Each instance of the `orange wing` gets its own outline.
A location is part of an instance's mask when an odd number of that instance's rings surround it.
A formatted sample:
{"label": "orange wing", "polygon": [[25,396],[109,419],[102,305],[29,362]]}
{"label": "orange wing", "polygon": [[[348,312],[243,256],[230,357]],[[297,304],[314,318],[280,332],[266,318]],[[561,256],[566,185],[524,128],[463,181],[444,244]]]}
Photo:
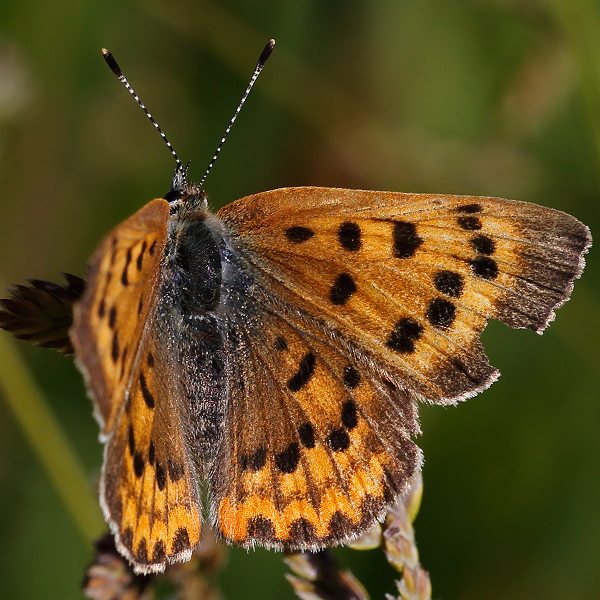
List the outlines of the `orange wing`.
{"label": "orange wing", "polygon": [[228,342],[235,350],[224,436],[212,475],[213,519],[222,538],[247,548],[256,545],[282,549],[315,549],[353,539],[369,526],[405,488],[421,463],[421,452],[410,438],[419,432],[415,404],[409,396],[359,360],[345,355],[336,347],[297,330],[282,318],[247,298],[243,299],[244,313],[233,315],[229,323]]}
{"label": "orange wing", "polygon": [[162,571],[168,562],[189,558],[192,548],[199,542],[201,511],[194,465],[188,453],[181,416],[183,408],[178,387],[179,366],[168,350],[176,334],[155,319],[161,280],[161,263],[166,242],[169,205],[165,200],[159,199],[151,202],[113,230],[100,245],[91,260],[88,279],[83,297],[75,306],[71,337],[77,356],[77,363],[83,372],[96,405],[96,414],[101,426],[101,439],[106,442],[103,471],[100,486],[100,499],[104,514],[122,554],[132,562],[136,571],[144,573]]}
{"label": "orange wing", "polygon": [[[308,187],[276,190],[246,197],[221,209],[217,215],[232,229],[238,252],[266,279],[263,288],[276,290],[282,314],[299,328],[322,336],[324,331],[344,347],[376,365],[390,379],[422,399],[446,404],[471,396],[495,381],[499,373],[489,364],[478,337],[489,317],[498,319],[513,327],[526,327],[541,332],[554,317],[554,310],[568,299],[574,278],[579,277],[584,264],[582,256],[592,243],[588,228],[566,213],[527,203],[484,197],[409,194]],[[264,291],[262,301],[274,306],[272,294]]]}
{"label": "orange wing", "polygon": [[139,363],[135,368],[131,386],[124,409],[117,419],[116,428],[106,444],[103,470],[100,486],[100,500],[106,520],[110,525],[119,551],[133,563],[135,572],[147,573],[163,571],[167,563],[189,559],[193,548],[199,543],[202,516],[195,464],[186,441],[186,425],[183,421],[186,411],[179,392],[180,366],[169,351],[166,339],[175,342],[176,332],[156,323],[142,348]]}
{"label": "orange wing", "polygon": [[131,374],[147,322],[153,318],[160,275],[160,264],[167,237],[167,225],[169,214],[169,203],[158,198],[148,204],[114,229],[104,239],[91,258],[84,295],[74,308],[74,323],[70,336],[76,352],[77,364],[83,372],[95,403],[96,415],[100,425],[102,442],[113,429],[130,385]]}

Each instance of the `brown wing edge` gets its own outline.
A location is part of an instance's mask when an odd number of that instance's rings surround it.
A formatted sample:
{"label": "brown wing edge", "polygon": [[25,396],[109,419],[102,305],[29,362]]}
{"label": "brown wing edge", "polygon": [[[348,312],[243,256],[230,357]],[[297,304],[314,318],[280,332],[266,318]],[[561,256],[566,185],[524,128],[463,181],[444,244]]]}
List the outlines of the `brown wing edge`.
{"label": "brown wing edge", "polygon": [[585,257],[593,242],[590,229],[573,216],[558,210],[538,206],[531,204],[530,213],[523,221],[523,232],[528,234],[535,243],[524,247],[521,256],[527,266],[522,275],[519,286],[511,295],[496,305],[495,313],[492,318],[499,320],[512,328],[525,328],[530,329],[541,335],[556,316],[556,311],[569,300],[574,287],[574,282],[581,277],[586,264]]}

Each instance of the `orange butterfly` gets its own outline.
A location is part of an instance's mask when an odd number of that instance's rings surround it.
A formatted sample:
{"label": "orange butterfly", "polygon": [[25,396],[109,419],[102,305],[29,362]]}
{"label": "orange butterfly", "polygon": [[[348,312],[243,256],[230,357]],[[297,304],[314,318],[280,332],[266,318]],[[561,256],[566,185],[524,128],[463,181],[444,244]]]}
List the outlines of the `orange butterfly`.
{"label": "orange butterfly", "polygon": [[[187,559],[200,540],[203,506],[198,480],[207,482],[206,501],[214,527],[223,540],[243,546],[311,550],[353,539],[384,514],[422,464],[421,451],[411,439],[419,433],[417,401],[448,405],[475,395],[495,381],[499,373],[488,362],[478,336],[490,318],[541,333],[568,298],[592,241],[588,228],[567,214],[540,206],[496,198],[366,191],[308,187],[279,189],[242,198],[212,215],[203,190],[186,182],[187,169],[178,162],[171,189],[164,199],[155,199],[109,233],[92,256],[84,296],[76,303],[71,339],[91,393],[106,452],[100,488],[101,506],[121,551],[141,573],[162,571],[168,563]],[[135,96],[108,52],[107,62]],[[249,89],[273,46],[264,51]]]}

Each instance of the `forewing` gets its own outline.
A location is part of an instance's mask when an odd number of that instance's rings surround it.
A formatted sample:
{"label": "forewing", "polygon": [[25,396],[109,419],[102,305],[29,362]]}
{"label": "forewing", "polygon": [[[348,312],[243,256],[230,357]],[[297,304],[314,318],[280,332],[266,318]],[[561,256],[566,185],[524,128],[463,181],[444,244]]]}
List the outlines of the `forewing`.
{"label": "forewing", "polygon": [[562,212],[527,203],[483,197],[405,194],[324,188],[288,188],[250,196],[221,209],[217,215],[232,229],[237,250],[256,270],[265,290],[276,290],[275,300],[266,292],[261,301],[280,304],[288,319],[300,328],[329,331],[338,341],[376,363],[399,385],[426,400],[449,404],[477,393],[496,379],[499,373],[489,364],[478,337],[490,317],[514,327],[525,327],[541,332],[554,317],[554,310],[569,298],[574,279],[580,276],[584,263],[582,256],[592,243],[588,229],[574,218]]}
{"label": "forewing", "polygon": [[95,404],[95,412],[101,428],[101,440],[114,428],[130,383],[131,373],[147,323],[152,320],[155,308],[163,250],[166,242],[169,205],[165,200],[158,199],[149,203],[110,232],[96,250],[90,262],[84,294],[74,307],[74,322],[70,335],[76,354],[76,361],[83,373]]}

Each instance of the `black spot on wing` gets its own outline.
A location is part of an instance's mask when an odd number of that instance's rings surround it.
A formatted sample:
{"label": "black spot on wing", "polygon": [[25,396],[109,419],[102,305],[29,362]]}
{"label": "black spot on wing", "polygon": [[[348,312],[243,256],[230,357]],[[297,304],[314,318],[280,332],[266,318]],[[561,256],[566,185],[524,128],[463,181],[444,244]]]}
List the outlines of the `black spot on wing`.
{"label": "black spot on wing", "polygon": [[338,239],[341,245],[345,250],[352,251],[356,251],[360,249],[362,243],[361,240],[361,232],[360,228],[356,223],[350,222],[343,222],[338,229]]}
{"label": "black spot on wing", "polygon": [[162,465],[158,461],[156,464],[156,480],[160,491],[163,491],[166,485],[167,477],[166,471]]}
{"label": "black spot on wing", "polygon": [[295,544],[305,543],[314,541],[316,535],[314,526],[308,519],[301,517],[292,522],[290,526],[290,539]]}
{"label": "black spot on wing", "polygon": [[335,451],[339,452],[347,450],[350,444],[350,439],[345,429],[341,428],[335,428],[330,433],[327,438],[327,442],[331,449]]}
{"label": "black spot on wing", "polygon": [[351,365],[349,365],[344,368],[343,375],[343,380],[346,387],[350,389],[356,389],[360,383],[361,379],[360,373],[358,372],[356,368]]}
{"label": "black spot on wing", "polygon": [[155,545],[155,546],[152,558],[152,562],[157,563],[164,562],[165,558],[166,558],[165,545],[163,540],[159,540]]}
{"label": "black spot on wing", "polygon": [[392,350],[402,353],[411,353],[415,351],[415,343],[423,334],[423,327],[413,319],[406,317],[398,321],[395,325],[395,329],[390,333],[386,342],[386,346]]}
{"label": "black spot on wing", "polygon": [[455,319],[456,313],[456,307],[452,303],[445,299],[441,298],[434,298],[429,304],[426,315],[430,323],[435,327],[439,329],[446,329],[451,326]]}
{"label": "black spot on wing", "polygon": [[480,235],[471,239],[470,243],[472,247],[477,253],[485,255],[492,255],[495,251],[495,244],[494,240],[484,235]]}
{"label": "black spot on wing", "polygon": [[145,464],[144,460],[139,451],[134,454],[133,463],[134,471],[137,478],[141,477],[143,473],[145,468]]}
{"label": "black spot on wing", "polygon": [[136,553],[136,561],[142,564],[148,564],[148,558],[146,538],[142,538],[139,544],[138,549]]}
{"label": "black spot on wing", "polygon": [[118,338],[117,331],[114,331],[113,334],[111,352],[111,357],[114,363],[117,363],[120,354],[120,350]]}
{"label": "black spot on wing", "polygon": [[393,231],[393,253],[394,257],[402,259],[409,258],[413,256],[418,248],[422,245],[423,239],[418,236],[416,232],[416,227],[414,223],[401,221],[395,221]]}
{"label": "black spot on wing", "polygon": [[275,531],[272,521],[268,518],[259,516],[248,519],[247,524],[247,536],[258,541],[268,541],[274,539]]}
{"label": "black spot on wing", "polygon": [[482,224],[479,218],[474,216],[465,216],[457,218],[457,221],[460,227],[464,229],[469,231],[478,230],[482,228]]}
{"label": "black spot on wing", "polygon": [[315,440],[314,429],[310,422],[305,422],[298,427],[298,432],[301,442],[306,448],[310,449],[314,448],[315,444]]}
{"label": "black spot on wing", "polygon": [[346,536],[353,528],[353,523],[348,517],[338,510],[331,517],[328,528],[330,537],[336,539]]}
{"label": "black spot on wing", "polygon": [[470,261],[470,265],[473,272],[477,277],[490,280],[496,278],[498,274],[498,267],[496,261],[488,257],[482,256]]}
{"label": "black spot on wing", "polygon": [[179,553],[190,548],[190,544],[189,537],[187,529],[182,527],[178,529],[174,540],[172,548],[174,553]]}
{"label": "black spot on wing", "polygon": [[112,246],[111,253],[111,260],[110,262],[111,266],[114,266],[116,259],[117,249],[117,245],[118,241],[116,237],[114,237],[111,242]]}
{"label": "black spot on wing", "polygon": [[342,423],[346,429],[350,430],[354,429],[357,425],[358,421],[357,408],[355,403],[353,400],[349,400],[343,403],[341,414],[341,419]]}
{"label": "black spot on wing", "polygon": [[480,204],[476,203],[471,203],[473,204],[469,204],[458,207],[456,209],[457,212],[470,213],[477,213],[482,211],[482,207]]}
{"label": "black spot on wing", "polygon": [[155,400],[152,394],[148,388],[143,372],[140,372],[140,378],[139,376],[141,391],[142,391],[142,395],[146,404],[149,409],[154,409],[155,404]]}
{"label": "black spot on wing", "polygon": [[437,290],[442,293],[455,298],[460,297],[463,291],[464,285],[464,281],[461,274],[445,270],[443,271],[439,271],[434,277],[434,284]]}
{"label": "black spot on wing", "polygon": [[267,453],[267,449],[264,447],[258,447],[253,453],[249,454],[243,454],[240,459],[240,465],[243,470],[247,470],[255,472],[261,470],[266,463]]}
{"label": "black spot on wing", "polygon": [[155,446],[153,441],[151,439],[149,446],[148,459],[150,464],[154,464],[155,460]]}
{"label": "black spot on wing", "polygon": [[305,227],[299,226],[289,227],[285,232],[285,235],[289,242],[296,244],[299,244],[305,242],[309,239],[314,236],[314,232],[310,229]]}
{"label": "black spot on wing", "polygon": [[356,285],[350,274],[346,273],[341,273],[336,279],[330,290],[330,299],[333,304],[338,305],[343,305],[356,291]]}
{"label": "black spot on wing", "polygon": [[133,428],[131,424],[132,423],[130,423],[128,431],[128,445],[131,456],[134,456],[135,450],[135,440]]}
{"label": "black spot on wing", "polygon": [[126,263],[123,270],[121,278],[121,282],[123,286],[127,287],[129,283],[128,276],[128,268],[132,258],[132,249],[130,248],[129,247],[126,256]]}
{"label": "black spot on wing", "polygon": [[136,263],[138,271],[141,271],[143,264],[143,257],[147,247],[147,243],[146,240],[144,240],[139,254],[137,258]]}
{"label": "black spot on wing", "polygon": [[288,474],[293,473],[296,469],[298,465],[300,457],[299,446],[297,442],[291,442],[284,451],[275,456],[275,466],[282,472]]}
{"label": "black spot on wing", "polygon": [[305,386],[311,378],[314,372],[316,361],[315,355],[311,352],[308,352],[301,360],[298,370],[289,380],[287,384],[288,389],[293,392],[297,392]]}

